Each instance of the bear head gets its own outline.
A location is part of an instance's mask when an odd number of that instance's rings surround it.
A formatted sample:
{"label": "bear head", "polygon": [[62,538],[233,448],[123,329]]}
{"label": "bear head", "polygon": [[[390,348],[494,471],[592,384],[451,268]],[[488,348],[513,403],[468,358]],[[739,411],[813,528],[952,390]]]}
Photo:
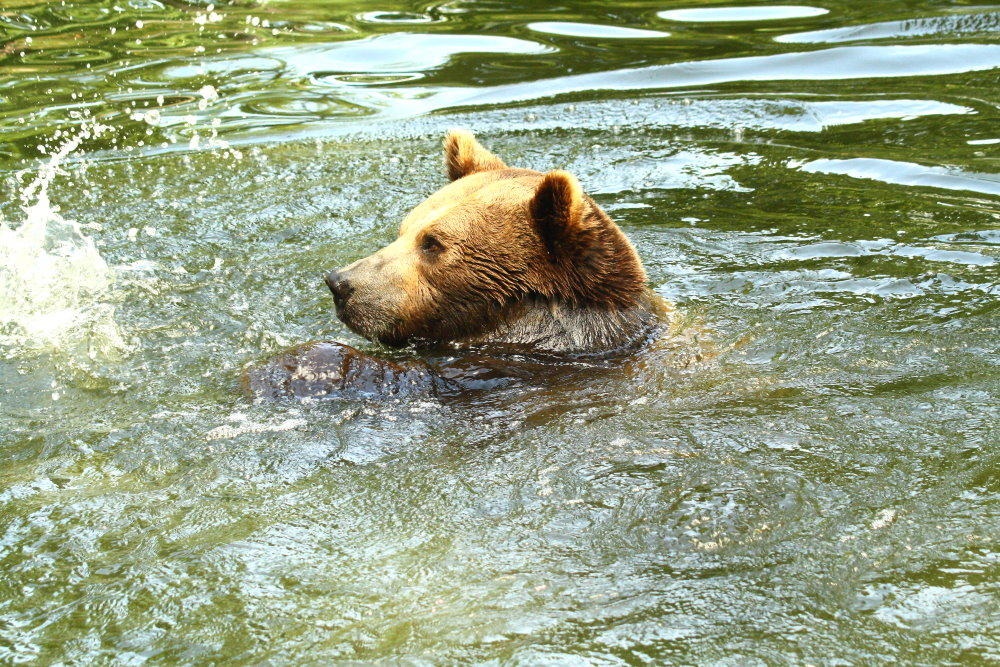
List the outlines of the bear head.
{"label": "bear head", "polygon": [[646,291],[646,277],[635,249],[611,219],[582,190],[576,178],[565,171],[540,172],[509,167],[465,131],[451,131],[444,140],[445,160],[450,182],[411,211],[402,222],[397,239],[372,255],[330,273],[325,279],[334,296],[338,316],[351,329],[369,339],[397,347],[411,342],[438,343],[481,340],[525,314],[526,307],[610,313],[636,309]]}

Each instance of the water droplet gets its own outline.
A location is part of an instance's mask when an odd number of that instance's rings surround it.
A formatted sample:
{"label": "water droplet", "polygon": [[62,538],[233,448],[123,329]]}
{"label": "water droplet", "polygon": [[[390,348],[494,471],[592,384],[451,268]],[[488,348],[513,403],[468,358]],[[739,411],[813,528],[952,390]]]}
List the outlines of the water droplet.
{"label": "water droplet", "polygon": [[213,102],[218,99],[219,95],[214,86],[210,85],[206,85],[200,88],[198,92],[202,97],[205,101]]}

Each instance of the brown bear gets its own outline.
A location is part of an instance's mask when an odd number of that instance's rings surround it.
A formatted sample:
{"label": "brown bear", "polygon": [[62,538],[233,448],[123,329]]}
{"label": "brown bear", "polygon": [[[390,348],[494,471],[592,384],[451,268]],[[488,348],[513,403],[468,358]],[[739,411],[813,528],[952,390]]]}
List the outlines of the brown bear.
{"label": "brown bear", "polygon": [[657,321],[657,314],[637,252],[615,223],[582,190],[575,177],[564,171],[541,172],[508,167],[466,131],[451,131],[444,140],[445,156],[450,183],[432,195],[403,219],[398,238],[383,249],[327,276],[340,319],[358,334],[394,347],[414,343],[497,343],[523,345],[544,351],[567,353],[601,353],[623,349],[647,337]]}
{"label": "brown bear", "polygon": [[[620,229],[583,190],[575,177],[564,171],[541,172],[511,167],[478,143],[470,132],[455,130],[443,140],[449,183],[420,204],[402,222],[397,239],[376,253],[326,275],[339,318],[355,333],[390,346],[461,347],[488,345],[502,351],[511,349],[574,355],[605,355],[629,351],[656,336],[671,307],[651,292],[637,252]],[[442,376],[426,365],[400,365],[369,357],[338,343],[301,345],[244,377],[247,390],[256,395],[328,395],[355,388],[377,392],[381,385],[391,394],[405,386],[444,388]]]}

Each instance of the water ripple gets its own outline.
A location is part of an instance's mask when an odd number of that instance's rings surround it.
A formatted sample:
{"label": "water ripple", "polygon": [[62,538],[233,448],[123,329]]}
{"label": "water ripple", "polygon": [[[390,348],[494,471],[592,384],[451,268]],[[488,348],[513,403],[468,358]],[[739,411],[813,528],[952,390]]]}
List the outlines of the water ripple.
{"label": "water ripple", "polygon": [[1000,13],[987,13],[891,21],[824,30],[804,32],[778,36],[774,40],[785,43],[834,43],[867,40],[911,38],[915,37],[942,36],[953,38],[963,36],[986,35],[1000,31]]}
{"label": "water ripple", "polygon": [[651,39],[668,37],[671,33],[649,30],[618,26],[564,22],[533,22],[526,26],[533,31],[555,35],[599,39]]}
{"label": "water ripple", "polygon": [[827,14],[830,10],[815,7],[790,5],[734,7],[721,7],[669,10],[659,12],[657,16],[668,20],[688,22],[747,22],[781,20],[797,18],[807,18]]}
{"label": "water ripple", "polygon": [[944,44],[924,46],[881,46],[841,47],[807,52],[688,62],[560,77],[529,83],[495,87],[484,91],[449,91],[441,96],[456,98],[447,104],[480,104],[521,101],[586,90],[614,90],[659,89],[702,86],[738,81],[831,80],[932,76],[988,70],[1000,67],[1000,44]]}
{"label": "water ripple", "polygon": [[279,47],[261,51],[262,56],[281,60],[289,70],[288,75],[308,76],[318,72],[356,73],[425,71],[442,66],[456,55],[466,53],[537,54],[550,52],[551,48],[526,40],[509,37],[466,35],[437,35],[417,33],[392,33],[353,41],[297,47]]}
{"label": "water ripple", "polygon": [[852,158],[850,159],[822,159],[810,161],[800,166],[801,170],[813,173],[826,173],[847,175],[855,178],[872,179],[900,185],[933,187],[954,190],[966,190],[991,195],[1000,195],[1000,174],[977,174],[954,168],[931,166],[874,158]]}

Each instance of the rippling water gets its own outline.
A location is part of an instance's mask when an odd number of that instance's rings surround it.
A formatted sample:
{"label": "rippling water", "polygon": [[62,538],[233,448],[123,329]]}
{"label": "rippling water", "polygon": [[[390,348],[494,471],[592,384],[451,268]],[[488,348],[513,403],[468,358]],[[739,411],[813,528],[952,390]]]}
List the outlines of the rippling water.
{"label": "rippling water", "polygon": [[[328,664],[335,661],[486,662],[509,664],[992,664],[1000,657],[1000,8],[955,1],[730,6],[672,3],[387,2],[379,5],[305,0],[219,3],[150,0],[38,2],[14,0],[0,9],[0,664]],[[711,366],[680,371],[643,360],[466,400],[251,404],[236,392],[239,370],[300,341],[335,338],[383,356],[404,355],[362,341],[338,324],[319,275],[386,244],[405,212],[442,184],[439,137],[452,126],[468,127],[511,165],[570,169],[635,242],[656,290],[711,330],[724,354]]]}

